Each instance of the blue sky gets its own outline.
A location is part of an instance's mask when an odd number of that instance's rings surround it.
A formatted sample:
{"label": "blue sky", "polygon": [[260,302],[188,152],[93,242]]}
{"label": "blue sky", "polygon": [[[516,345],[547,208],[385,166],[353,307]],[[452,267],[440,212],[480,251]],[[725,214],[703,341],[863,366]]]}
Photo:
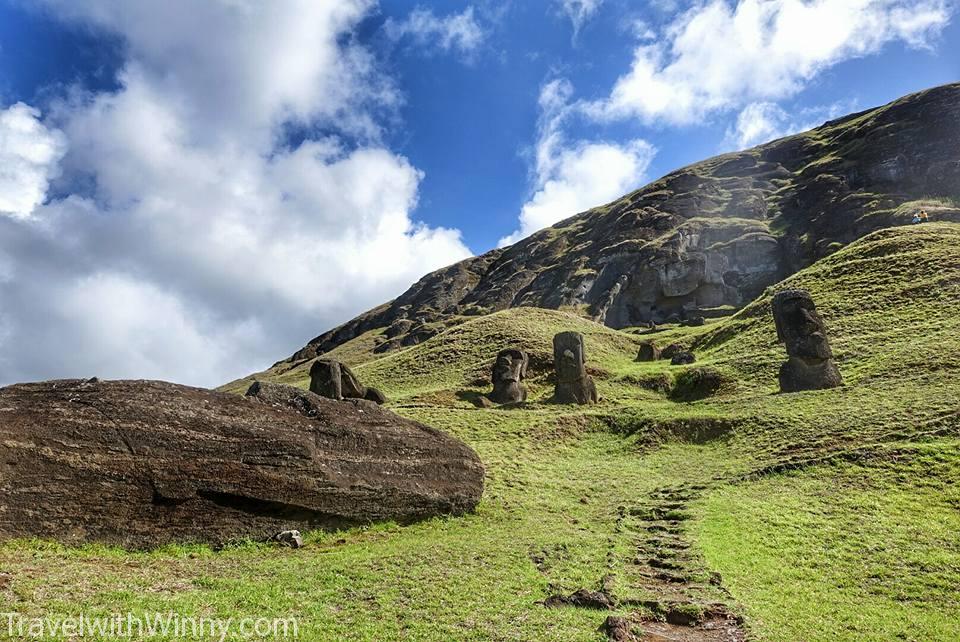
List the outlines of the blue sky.
{"label": "blue sky", "polygon": [[625,0],[468,1],[280,0],[269,5],[241,0],[0,0],[0,340],[0,382],[61,376],[154,377],[212,386],[270,364],[320,332],[400,293],[425,272],[522,237],[546,225],[619,196],[681,165],[806,128],[960,76],[956,46],[960,39],[953,0],[741,0],[629,2]]}

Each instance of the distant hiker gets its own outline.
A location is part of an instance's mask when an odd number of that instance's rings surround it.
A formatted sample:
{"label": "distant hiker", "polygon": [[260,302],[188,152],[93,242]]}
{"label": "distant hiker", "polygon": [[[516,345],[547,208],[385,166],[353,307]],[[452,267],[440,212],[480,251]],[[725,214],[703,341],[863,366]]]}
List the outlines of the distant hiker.
{"label": "distant hiker", "polygon": [[915,213],[912,219],[912,224],[917,224],[921,223],[921,218],[919,214],[920,213]]}
{"label": "distant hiker", "polygon": [[924,223],[929,222],[929,216],[926,210],[921,210],[919,214],[919,218],[921,223]]}

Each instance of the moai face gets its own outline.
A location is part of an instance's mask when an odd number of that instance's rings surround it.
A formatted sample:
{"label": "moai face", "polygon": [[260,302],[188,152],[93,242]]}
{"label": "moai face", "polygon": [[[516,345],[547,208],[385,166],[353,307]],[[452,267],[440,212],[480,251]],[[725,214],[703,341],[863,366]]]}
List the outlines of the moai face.
{"label": "moai face", "polygon": [[341,380],[342,376],[340,363],[336,361],[320,359],[314,362],[310,370],[310,391],[321,396],[338,400],[343,398],[343,394]]}
{"label": "moai face", "polygon": [[507,349],[498,353],[492,372],[493,391],[488,398],[496,403],[514,403],[526,400],[526,388],[520,382],[526,377],[529,358],[525,352],[515,349]]}
{"label": "moai face", "polygon": [[565,332],[557,335],[554,339],[554,356],[558,381],[576,381],[586,376],[585,361],[585,354],[582,335],[575,332]]}
{"label": "moai face", "polygon": [[812,360],[821,360],[833,358],[826,334],[826,329],[809,294],[802,290],[788,290],[777,294],[773,301],[773,308],[778,337],[786,346],[789,356]]}
{"label": "moai face", "polygon": [[493,368],[492,381],[495,386],[498,382],[507,383],[514,383],[519,382],[526,377],[526,373],[529,361],[527,355],[522,351],[514,349],[509,349],[499,352]]}

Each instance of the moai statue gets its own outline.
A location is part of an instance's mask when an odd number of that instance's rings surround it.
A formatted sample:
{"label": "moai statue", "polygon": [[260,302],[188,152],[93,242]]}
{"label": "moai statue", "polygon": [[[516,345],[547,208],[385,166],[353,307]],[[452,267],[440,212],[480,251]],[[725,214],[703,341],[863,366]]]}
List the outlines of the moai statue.
{"label": "moai statue", "polygon": [[779,377],[781,392],[787,392],[833,388],[842,385],[842,378],[834,362],[825,327],[808,292],[801,290],[789,290],[776,293],[772,305],[778,338],[785,346],[790,359],[781,366]]}
{"label": "moai statue", "polygon": [[505,349],[498,353],[492,372],[493,391],[487,397],[492,401],[499,404],[513,403],[526,401],[527,395],[527,388],[521,381],[526,378],[529,361],[529,357],[525,352],[518,349]]}
{"label": "moai statue", "polygon": [[349,367],[335,360],[327,359],[317,359],[311,367],[310,374],[310,391],[321,396],[338,400],[354,398],[365,399],[381,404],[386,402],[385,396],[376,388],[363,386]]}
{"label": "moai statue", "polygon": [[585,363],[584,338],[579,332],[564,332],[555,336],[553,341],[554,349],[554,358],[556,373],[556,381],[554,401],[560,403],[568,403],[585,404],[596,403],[599,399],[594,381],[586,372]]}
{"label": "moai statue", "polygon": [[637,356],[636,361],[645,362],[658,361],[661,357],[661,350],[652,342],[645,342],[640,345]]}

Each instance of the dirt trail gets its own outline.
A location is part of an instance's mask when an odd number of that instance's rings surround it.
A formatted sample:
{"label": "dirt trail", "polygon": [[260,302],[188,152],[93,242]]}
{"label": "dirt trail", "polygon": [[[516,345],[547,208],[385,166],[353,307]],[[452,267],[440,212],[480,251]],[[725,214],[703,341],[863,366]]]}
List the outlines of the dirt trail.
{"label": "dirt trail", "polygon": [[684,522],[690,518],[688,507],[706,488],[702,486],[686,485],[656,489],[640,505],[622,508],[617,527],[621,537],[625,537],[634,543],[635,558],[620,567],[621,575],[615,580],[616,592],[622,596],[617,602],[620,611],[636,607],[636,612],[625,618],[612,618],[603,626],[611,640],[626,641],[740,642],[746,639],[741,619],[730,611],[731,598],[723,587],[720,576],[709,571],[694,553],[685,537]]}

